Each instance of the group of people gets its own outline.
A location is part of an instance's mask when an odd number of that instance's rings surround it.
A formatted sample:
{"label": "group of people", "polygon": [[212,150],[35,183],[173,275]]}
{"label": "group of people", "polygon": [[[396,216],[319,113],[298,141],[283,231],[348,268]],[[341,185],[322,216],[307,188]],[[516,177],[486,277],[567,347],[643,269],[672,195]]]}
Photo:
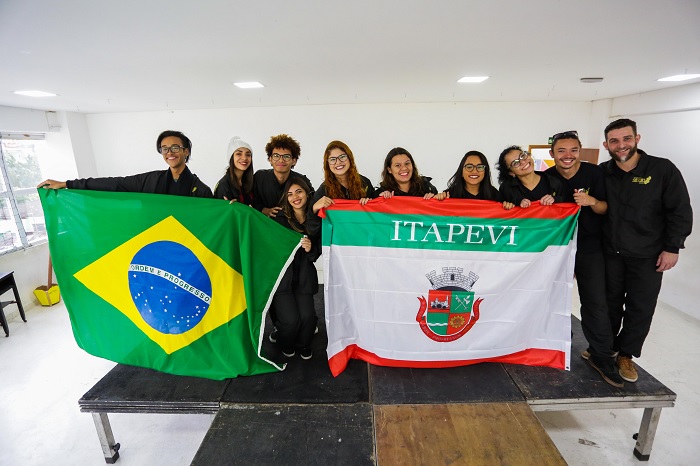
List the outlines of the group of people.
{"label": "group of people", "polygon": [[553,135],[550,153],[556,165],[543,172],[537,171],[530,153],[515,145],[502,150],[497,162],[499,189],[492,184],[488,159],[476,149],[465,153],[444,191],[439,192],[428,177],[421,175],[410,152],[398,146],[387,153],[378,188],[358,171],[352,150],[342,141],[330,141],[323,156],[324,181],[316,191],[307,177],[293,170],[300,157],[299,142],[285,134],[273,136],[264,148],[271,168],[254,171],[251,146],[239,137],[232,138],[228,147],[229,165],[213,192],[186,168],[193,144],[182,132],[164,131],[157,139],[157,149],[170,169],[125,177],[76,179],[64,182],[45,180],[38,187],[141,192],[217,198],[247,204],[284,226],[302,234],[301,246],[280,282],[269,311],[275,328],[268,338],[281,346],[284,356],[312,357],[310,344],[318,325],[312,297],[319,289],[314,263],[321,253],[319,211],[333,204],[335,199],[356,200],[363,204],[376,197],[415,196],[442,201],[448,198],[471,199],[501,202],[504,209],[527,208],[535,201],[545,206],[560,202],[574,202],[581,207],[575,270],[581,303],[582,328],[589,345],[582,355],[607,383],[619,387],[638,378],[632,358],[639,357],[651,323],[661,285],[662,273],[674,267],[692,227],[692,213],[688,192],[679,170],[669,160],[652,156],[637,148],[640,138],[634,120],[619,119],[606,126],[604,146],[612,158],[600,165],[580,162],[581,141],[575,130]]}

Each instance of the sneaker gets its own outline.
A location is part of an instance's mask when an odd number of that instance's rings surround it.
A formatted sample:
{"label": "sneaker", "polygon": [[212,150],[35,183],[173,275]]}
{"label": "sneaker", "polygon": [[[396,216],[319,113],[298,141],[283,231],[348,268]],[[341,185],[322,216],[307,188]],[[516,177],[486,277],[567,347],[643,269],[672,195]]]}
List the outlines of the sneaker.
{"label": "sneaker", "polygon": [[276,343],[277,341],[277,330],[276,328],[270,333],[268,338],[271,343]]}
{"label": "sneaker", "polygon": [[624,388],[624,381],[616,369],[614,361],[612,358],[600,358],[596,356],[591,356],[586,360],[588,364],[600,374],[604,381],[613,386],[619,388]]}
{"label": "sneaker", "polygon": [[311,349],[307,347],[305,347],[300,350],[300,355],[302,359],[307,360],[311,359],[313,355],[313,353]]}
{"label": "sneaker", "polygon": [[[585,360],[587,360],[589,359],[591,354],[590,352],[590,348],[588,348],[581,353],[581,357]],[[612,358],[616,358],[620,352],[616,351],[612,354]]]}
{"label": "sneaker", "polygon": [[293,348],[284,348],[286,349],[282,349],[282,351],[283,355],[290,358],[295,356],[295,349]]}
{"label": "sneaker", "polygon": [[624,356],[619,356],[617,359],[617,363],[619,370],[619,376],[626,381],[634,383],[638,380],[638,376],[637,371],[635,365],[630,357]]}

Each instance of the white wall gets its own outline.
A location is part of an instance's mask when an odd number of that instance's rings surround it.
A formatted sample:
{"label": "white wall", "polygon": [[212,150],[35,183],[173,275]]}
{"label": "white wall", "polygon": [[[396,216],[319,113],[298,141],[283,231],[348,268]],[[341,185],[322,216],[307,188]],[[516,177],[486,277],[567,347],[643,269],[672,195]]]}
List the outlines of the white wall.
{"label": "white wall", "polygon": [[700,288],[697,283],[700,276],[700,236],[697,231],[700,214],[700,180],[694,175],[700,172],[700,158],[697,153],[700,146],[700,84],[672,88],[667,90],[613,99],[613,114],[634,119],[638,125],[638,132],[641,136],[639,147],[648,153],[672,160],[682,172],[689,191],[694,212],[694,232],[686,242],[686,248],[681,251],[678,265],[669,272],[665,272],[660,300],[695,317],[700,319],[700,309],[697,305],[700,301]]}
{"label": "white wall", "polygon": [[435,186],[442,190],[465,152],[473,149],[482,150],[493,163],[502,149],[511,144],[546,144],[549,136],[556,132],[576,128],[585,136],[589,133],[591,104],[583,102],[567,103],[490,103],[354,105],[339,105],[111,114],[95,114],[86,116],[91,137],[93,141],[98,175],[103,176],[125,175],[156,169],[165,169],[165,165],[155,148],[156,137],[164,128],[183,131],[194,142],[190,169],[212,188],[222,175],[228,161],[226,151],[229,138],[238,134],[253,146],[255,168],[270,168],[263,149],[271,135],[285,132],[297,139],[303,148],[297,170],[307,175],[316,187],[322,180],[322,155],[328,142],[340,138],[352,148],[361,173],[377,184],[385,155],[393,147],[402,146],[412,153],[422,174],[433,177]]}

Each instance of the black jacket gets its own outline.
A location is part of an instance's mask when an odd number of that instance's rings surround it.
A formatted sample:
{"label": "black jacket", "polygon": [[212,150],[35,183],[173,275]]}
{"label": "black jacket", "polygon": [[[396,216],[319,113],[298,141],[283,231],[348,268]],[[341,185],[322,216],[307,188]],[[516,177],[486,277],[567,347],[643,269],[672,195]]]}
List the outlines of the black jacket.
{"label": "black jacket", "polygon": [[173,178],[170,170],[155,171],[123,177],[90,178],[65,181],[68,189],[74,189],[127,192],[137,192],[159,194],[165,194],[209,198],[213,197],[211,189],[201,181],[193,173],[186,166],[176,183]]}
{"label": "black jacket", "polygon": [[637,166],[629,172],[622,171],[612,159],[601,164],[604,169],[608,209],[607,220],[603,228],[605,252],[640,258],[655,257],[663,251],[678,253],[679,249],[684,248],[684,241],[691,232],[693,216],[687,187],[679,170],[670,160],[649,155],[638,149],[640,156]]}
{"label": "black jacket", "polygon": [[[405,192],[398,189],[395,190],[393,196],[423,196],[428,193],[438,194],[437,188],[431,183],[432,177],[421,176],[421,180],[422,194],[417,192]],[[376,196],[378,196],[389,189],[381,186],[375,191]]]}
{"label": "black jacket", "polygon": [[252,189],[250,193],[241,193],[240,189],[234,186],[228,173],[228,171],[217,183],[214,190],[214,197],[218,199],[223,199],[224,197],[230,201],[235,200],[247,205],[253,205],[254,201],[254,193]]}
{"label": "black jacket", "polygon": [[[286,293],[294,291],[304,294],[316,294],[318,291],[318,279],[317,270],[313,263],[321,256],[321,240],[320,235],[311,235],[307,230],[301,233],[308,235],[311,241],[312,247],[308,253],[301,247],[298,249],[292,262],[287,269],[281,280],[276,293]],[[293,230],[286,216],[282,215],[278,215],[275,220],[282,225]],[[306,218],[313,216],[313,213],[309,213]]]}
{"label": "black jacket", "polygon": [[[376,197],[375,190],[370,180],[364,176],[360,175],[365,193],[364,197],[372,199]],[[326,195],[325,180],[316,191],[314,195],[312,205],[320,199]],[[347,188],[341,186],[342,191],[343,195],[342,199],[350,199],[349,194]]]}
{"label": "black jacket", "polygon": [[[254,192],[253,207],[260,211],[264,208],[270,208],[279,206],[283,193],[284,183],[279,183],[273,169],[260,169],[254,175]],[[289,177],[297,176],[305,181],[309,186],[313,198],[313,186],[308,178],[304,175],[291,170]]]}
{"label": "black jacket", "polygon": [[[527,191],[518,178],[514,176],[504,181],[500,186],[499,190],[501,194],[502,201],[507,201],[519,206],[521,201],[527,198],[531,201],[538,201],[541,199],[529,199]],[[564,202],[564,193],[565,187],[561,180],[546,173],[537,171],[535,173],[541,176],[545,182],[549,184],[548,194],[553,195],[555,203]]]}

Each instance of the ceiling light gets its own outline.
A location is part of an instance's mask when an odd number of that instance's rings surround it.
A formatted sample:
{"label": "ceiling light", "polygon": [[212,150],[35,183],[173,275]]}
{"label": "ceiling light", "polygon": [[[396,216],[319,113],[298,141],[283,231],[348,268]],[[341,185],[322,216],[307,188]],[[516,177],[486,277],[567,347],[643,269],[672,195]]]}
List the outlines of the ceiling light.
{"label": "ceiling light", "polygon": [[583,77],[585,78],[580,78],[580,81],[584,83],[598,83],[602,82],[604,78],[600,77]]}
{"label": "ceiling light", "polygon": [[236,82],[238,83],[234,83],[234,85],[242,89],[262,88],[264,87],[262,83],[256,82]]}
{"label": "ceiling light", "polygon": [[678,75],[670,76],[658,79],[657,81],[664,82],[675,82],[688,80],[698,78],[700,78],[700,74],[681,74],[683,75]]}
{"label": "ceiling light", "polygon": [[14,91],[14,94],[33,97],[50,97],[57,96],[57,94],[42,91],[36,90],[24,90],[22,91]]}
{"label": "ceiling light", "polygon": [[484,81],[488,79],[490,77],[486,76],[474,77],[466,76],[461,78],[458,81],[458,83],[479,83]]}

